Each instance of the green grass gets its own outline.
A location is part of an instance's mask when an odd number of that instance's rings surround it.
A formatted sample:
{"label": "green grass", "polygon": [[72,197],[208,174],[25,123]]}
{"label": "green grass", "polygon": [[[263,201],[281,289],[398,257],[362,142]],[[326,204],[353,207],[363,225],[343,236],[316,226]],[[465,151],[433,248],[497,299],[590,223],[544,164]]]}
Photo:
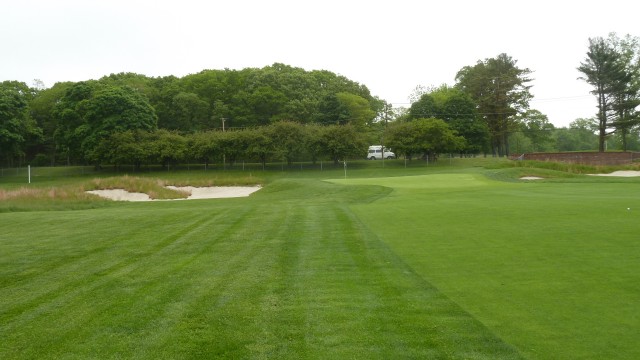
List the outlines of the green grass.
{"label": "green grass", "polygon": [[[248,198],[144,203],[118,203],[91,199],[92,207],[78,211],[74,201],[56,201],[58,211],[42,211],[23,201],[21,211],[0,213],[0,359],[52,358],[121,358],[378,359],[401,358],[430,359],[569,359],[598,358],[637,359],[640,352],[635,336],[640,330],[637,306],[639,264],[637,179],[588,178],[577,174],[566,176],[558,170],[538,169],[553,178],[539,182],[516,182],[521,170],[506,168],[483,169],[491,159],[455,161],[433,165],[373,162],[350,163],[346,181],[342,168],[321,171],[213,172],[195,171],[135,174],[182,184],[224,179],[230,184],[258,181],[265,187]],[[95,174],[62,181],[60,187],[82,185],[95,178]],[[56,179],[51,177],[42,188],[55,187]],[[6,178],[1,188],[18,188]]]}
{"label": "green grass", "polygon": [[394,188],[393,194],[372,204],[354,206],[355,212],[389,247],[420,275],[484,324],[494,333],[529,358],[558,359],[608,358],[633,359],[640,357],[640,347],[637,342],[640,322],[637,300],[640,290],[640,244],[638,240],[640,205],[636,183],[583,183],[564,180],[560,183],[496,183],[476,174],[439,174],[415,177],[347,180],[347,183],[381,185]]}

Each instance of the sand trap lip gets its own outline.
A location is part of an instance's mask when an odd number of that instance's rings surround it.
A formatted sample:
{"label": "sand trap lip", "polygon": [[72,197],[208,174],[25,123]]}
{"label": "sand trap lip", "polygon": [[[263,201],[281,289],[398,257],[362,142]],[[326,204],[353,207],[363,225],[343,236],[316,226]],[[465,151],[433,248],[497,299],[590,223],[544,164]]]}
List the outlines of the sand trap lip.
{"label": "sand trap lip", "polygon": [[607,174],[590,174],[588,175],[595,176],[604,176],[625,177],[635,177],[640,176],[640,171],[624,170],[619,170],[621,171],[617,171]]}
{"label": "sand trap lip", "polygon": [[[189,186],[183,187],[167,186],[167,188],[186,191],[190,193],[189,197],[185,199],[171,199],[174,200],[211,199],[218,198],[227,198],[246,197],[261,188],[260,186],[251,186],[207,187],[195,187]],[[97,190],[87,191],[87,193],[94,194],[107,199],[118,201],[130,201],[134,202],[147,201],[168,201],[166,200],[157,200],[151,199],[146,193],[134,193],[121,189],[109,189],[107,190]]]}
{"label": "sand trap lip", "polygon": [[540,177],[530,176],[524,176],[526,177],[521,177],[520,180],[541,180],[544,178]]}

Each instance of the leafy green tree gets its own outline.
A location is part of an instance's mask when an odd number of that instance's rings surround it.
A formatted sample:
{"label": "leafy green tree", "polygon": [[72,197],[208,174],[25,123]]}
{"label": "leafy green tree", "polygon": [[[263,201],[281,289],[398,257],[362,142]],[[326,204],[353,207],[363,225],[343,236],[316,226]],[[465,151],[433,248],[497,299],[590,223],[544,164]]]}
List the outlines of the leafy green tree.
{"label": "leafy green tree", "polygon": [[[216,123],[220,122],[220,118],[225,117],[227,128],[238,128],[270,124],[282,120],[288,120],[303,123],[319,122],[327,124],[334,123],[345,123],[353,119],[365,123],[374,118],[377,109],[381,107],[381,102],[371,96],[369,90],[364,86],[325,70],[309,71],[278,63],[259,69],[251,68],[240,70],[205,70],[200,73],[187,76],[177,81],[177,92],[195,93],[203,100],[209,101],[210,117]],[[161,120],[159,125],[164,128],[163,106],[154,104]],[[337,93],[344,93],[359,97],[343,96],[342,103],[338,98]],[[214,104],[224,104],[225,109],[216,108]],[[361,106],[363,100],[368,106]],[[373,117],[369,111],[373,111]]]}
{"label": "leafy green tree", "polygon": [[344,124],[348,123],[349,117],[350,116],[346,108],[342,107],[338,98],[336,94],[328,94],[321,99],[319,103],[318,108],[317,122],[323,125],[335,125]]}
{"label": "leafy green tree", "polygon": [[102,139],[96,148],[95,152],[103,162],[113,165],[117,168],[123,165],[133,165],[135,170],[139,171],[143,165],[153,156],[148,152],[149,148],[148,143],[152,137],[151,133],[140,130],[128,130],[121,132],[114,132]]}
{"label": "leafy green tree", "polygon": [[172,102],[172,124],[165,124],[165,128],[171,130],[178,130],[184,132],[192,132],[210,129],[212,127],[209,120],[209,115],[210,111],[209,107],[209,103],[203,100],[195,93],[180,92],[174,96]]}
{"label": "leafy green tree", "polygon": [[351,124],[362,129],[365,125],[370,125],[373,121],[376,115],[375,111],[371,110],[371,104],[364,98],[358,95],[344,92],[326,95],[319,103],[320,123],[326,125],[338,125]]}
{"label": "leafy green tree", "polygon": [[274,158],[279,159],[286,160],[289,167],[295,160],[299,159],[305,150],[304,146],[305,142],[306,134],[302,125],[291,121],[279,121],[269,126],[268,134],[274,146]]}
{"label": "leafy green tree", "polygon": [[243,130],[247,144],[246,152],[247,156],[258,159],[262,165],[264,170],[267,161],[274,151],[274,145],[272,139],[269,135],[269,127],[259,127],[250,129]]}
{"label": "leafy green tree", "polygon": [[478,61],[476,65],[463,67],[456,75],[457,87],[470,96],[476,102],[479,115],[483,118],[487,125],[491,136],[491,145],[494,155],[502,156],[509,155],[509,145],[508,138],[510,133],[517,129],[517,115],[521,114],[529,108],[529,102],[532,97],[529,91],[530,86],[526,85],[532,80],[527,76],[532,72],[528,69],[522,69],[516,66],[517,61],[503,53],[494,58]]}
{"label": "leafy green tree", "polygon": [[432,118],[426,119],[417,119],[413,121],[402,123],[395,123],[390,126],[387,136],[387,145],[395,151],[410,158],[415,154],[429,156],[430,159],[436,159],[438,154],[443,153],[460,151],[465,145],[465,140],[454,131],[449,126],[446,122],[440,119]]}
{"label": "leafy green tree", "polygon": [[338,165],[340,160],[345,160],[352,157],[361,158],[366,154],[367,144],[362,133],[355,125],[349,124],[343,125],[330,125],[322,128],[320,136],[320,143],[324,153],[334,162],[334,165]]}
{"label": "leafy green tree", "polygon": [[598,124],[597,120],[592,118],[590,119],[580,118],[570,123],[568,128],[561,128],[553,131],[553,136],[556,142],[556,147],[558,151],[586,151],[598,149],[598,135],[596,135],[598,128]]}
{"label": "leafy green tree", "polygon": [[323,138],[325,131],[328,127],[317,124],[308,124],[304,126],[306,134],[306,142],[304,146],[314,165],[316,164],[319,159],[323,158],[323,155],[328,155],[328,151],[326,151],[324,140]]}
{"label": "leafy green tree", "polygon": [[417,139],[418,135],[414,128],[415,128],[414,122],[397,121],[390,124],[386,130],[385,139],[385,145],[391,148],[399,156],[403,156],[407,159],[411,160],[413,156],[421,151],[420,143]]}
{"label": "leafy green tree", "polygon": [[24,145],[30,136],[41,136],[41,131],[29,115],[29,102],[32,98],[30,91],[26,84],[14,82],[5,82],[0,83],[0,152],[10,164],[14,158],[24,155]]}
{"label": "leafy green tree", "polygon": [[248,97],[247,103],[250,107],[254,120],[249,125],[267,125],[280,117],[287,101],[287,97],[283,93],[268,86],[263,86],[254,90]]}
{"label": "leafy green tree", "polygon": [[438,108],[435,100],[431,93],[424,93],[418,100],[412,103],[409,109],[409,115],[412,119],[427,118],[441,118],[442,114],[442,109]]}
{"label": "leafy green tree", "polygon": [[465,153],[477,153],[486,150],[489,137],[489,131],[487,125],[478,114],[476,104],[470,96],[458,89],[444,85],[440,87],[423,94],[420,99],[414,102],[409,110],[409,116],[413,119],[433,117],[444,120],[450,127],[466,140],[466,147],[460,150]]}
{"label": "leafy green tree", "polygon": [[220,144],[224,157],[223,161],[228,162],[229,166],[233,166],[237,160],[248,154],[247,150],[249,146],[249,137],[245,134],[244,130],[234,130],[232,131],[228,131],[217,133],[220,138]]}
{"label": "leafy green tree", "polygon": [[148,163],[156,163],[161,165],[169,170],[172,164],[176,164],[189,157],[187,155],[188,145],[187,138],[176,132],[163,129],[160,129],[149,133],[149,136],[144,138],[142,145],[143,148],[142,153],[146,156]]}
{"label": "leafy green tree", "polygon": [[192,159],[199,161],[203,161],[205,165],[206,170],[211,162],[212,162],[221,160],[223,151],[221,137],[222,132],[216,131],[207,131],[205,132],[199,132],[191,134],[187,136],[187,143],[188,153]]}
{"label": "leafy green tree", "polygon": [[371,108],[371,103],[366,99],[358,95],[344,92],[341,92],[336,94],[338,100],[341,108],[345,109],[344,112],[348,117],[347,122],[358,128],[363,128],[367,125],[371,125],[377,113]]}
{"label": "leafy green tree", "polygon": [[224,127],[225,123],[229,118],[230,113],[229,106],[222,101],[219,100],[214,103],[212,111],[210,122],[210,126],[206,128],[213,129],[220,129],[224,130],[225,126]]}
{"label": "leafy green tree", "polygon": [[32,118],[36,121],[38,127],[42,129],[42,141],[33,144],[32,153],[37,154],[42,154],[48,157],[51,165],[55,165],[58,148],[54,138],[55,132],[58,126],[57,119],[54,115],[54,109],[64,96],[66,92],[74,83],[69,82],[57,83],[51,88],[38,91],[38,92],[30,103],[29,107]]}
{"label": "leafy green tree", "polygon": [[548,117],[537,110],[529,110],[522,114],[521,124],[522,132],[532,143],[533,151],[540,151],[544,149],[546,145],[552,142],[552,132],[555,128],[552,123],[549,122]]}
{"label": "leafy green tree", "polygon": [[157,127],[157,118],[155,112],[143,94],[131,88],[105,85],[92,81],[76,83],[68,89],[65,95],[56,106],[54,111],[58,124],[55,137],[58,144],[67,149],[70,155],[99,164],[102,160],[99,152],[95,151],[101,140],[108,137],[111,133],[137,129],[150,131]]}
{"label": "leafy green tree", "polygon": [[160,129],[176,130],[178,128],[174,118],[175,112],[173,107],[174,99],[180,92],[188,92],[182,86],[179,79],[174,76],[168,76],[166,77],[162,77],[150,79],[150,86],[152,90],[150,91],[148,96],[150,105],[154,108],[158,118],[157,125]]}

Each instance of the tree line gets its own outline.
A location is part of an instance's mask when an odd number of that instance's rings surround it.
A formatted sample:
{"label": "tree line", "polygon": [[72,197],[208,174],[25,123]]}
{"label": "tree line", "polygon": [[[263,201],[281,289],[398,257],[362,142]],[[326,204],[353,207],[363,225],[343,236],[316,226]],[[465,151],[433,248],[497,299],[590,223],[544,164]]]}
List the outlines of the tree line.
{"label": "tree line", "polygon": [[[587,57],[578,67],[598,98],[599,112],[592,119],[576,119],[569,127],[556,129],[544,114],[530,107],[531,70],[519,67],[516,60],[504,53],[462,68],[455,76],[456,84],[415,90],[410,108],[392,108],[391,104],[372,95],[366,86],[326,70],[309,71],[279,63],[261,68],[206,70],[179,78],[174,76],[154,77],[131,73],[112,74],[96,80],[57,83],[49,89],[38,83],[31,86],[15,81],[0,82],[0,161],[5,167],[34,162],[40,165],[75,164],[141,164],[153,161],[166,164],[172,161],[218,161],[221,156],[230,161],[239,156],[262,162],[275,159],[288,161],[305,156],[308,160],[352,157],[365,158],[367,144],[383,144],[404,157],[432,156],[445,152],[505,156],[514,152],[607,149],[637,149],[640,99],[640,52],[637,38],[628,36],[622,39],[613,34],[606,38],[589,39]],[[338,138],[337,132],[345,133],[342,142],[350,144],[338,150],[329,145],[331,136]],[[114,149],[130,149],[118,155]]]}
{"label": "tree line", "polygon": [[297,161],[317,161],[329,160],[336,164],[345,159],[364,156],[367,144],[364,134],[351,124],[335,125],[302,124],[289,121],[278,121],[273,124],[257,127],[227,131],[210,131],[185,134],[162,129],[151,132],[140,130],[130,130],[112,133],[100,141],[91,155],[94,164],[133,165],[137,170],[146,165],[154,165],[159,164],[167,168],[180,163],[200,163],[207,167],[212,164],[223,164],[233,167],[238,161],[260,163],[263,167],[269,162],[286,162],[288,166]]}

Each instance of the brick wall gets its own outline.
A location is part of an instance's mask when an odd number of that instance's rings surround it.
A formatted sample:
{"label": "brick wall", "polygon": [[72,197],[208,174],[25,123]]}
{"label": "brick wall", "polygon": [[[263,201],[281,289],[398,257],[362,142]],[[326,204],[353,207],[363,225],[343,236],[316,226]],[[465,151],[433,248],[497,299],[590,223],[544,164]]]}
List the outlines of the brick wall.
{"label": "brick wall", "polygon": [[593,165],[614,165],[629,164],[636,160],[640,160],[640,152],[606,152],[602,153],[598,152],[563,152],[561,153],[529,153],[521,155],[514,154],[512,158],[517,159],[530,160],[545,161],[566,162]]}

